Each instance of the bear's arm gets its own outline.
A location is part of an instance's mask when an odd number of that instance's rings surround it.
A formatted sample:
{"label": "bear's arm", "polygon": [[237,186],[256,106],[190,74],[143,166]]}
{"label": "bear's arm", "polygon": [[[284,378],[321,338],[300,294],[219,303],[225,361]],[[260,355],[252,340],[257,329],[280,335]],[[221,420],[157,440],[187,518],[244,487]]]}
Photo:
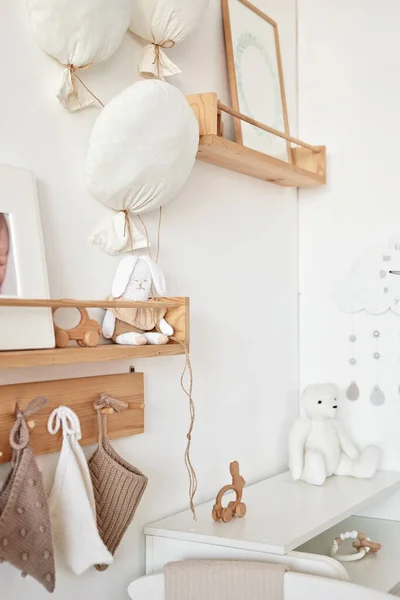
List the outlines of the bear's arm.
{"label": "bear's arm", "polygon": [[339,422],[335,421],[335,425],[337,430],[340,446],[344,454],[345,454],[352,460],[356,459],[359,455],[359,451],[347,435],[347,434],[343,427]]}
{"label": "bear's arm", "polygon": [[289,435],[289,467],[291,471],[293,479],[296,481],[300,479],[303,470],[304,462],[304,445],[311,429],[311,420],[305,417],[300,417],[294,424]]}

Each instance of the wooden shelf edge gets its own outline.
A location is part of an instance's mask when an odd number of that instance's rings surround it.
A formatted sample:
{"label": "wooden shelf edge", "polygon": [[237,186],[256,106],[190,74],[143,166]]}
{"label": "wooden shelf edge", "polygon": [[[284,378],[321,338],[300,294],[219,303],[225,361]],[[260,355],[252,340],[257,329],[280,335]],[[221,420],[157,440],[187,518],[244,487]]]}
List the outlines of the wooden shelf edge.
{"label": "wooden shelf edge", "polygon": [[295,156],[302,156],[307,160],[320,161],[321,165],[320,173],[307,170],[293,163],[289,163],[246,147],[232,141],[216,135],[205,135],[200,137],[199,147],[197,158],[201,161],[231,170],[285,187],[300,187],[304,188],[320,186],[326,184],[325,163],[325,148],[321,147],[321,154],[314,154],[315,158],[305,157],[304,149],[294,149]]}
{"label": "wooden shelf edge", "polygon": [[159,346],[154,345],[134,346],[127,346],[115,344],[102,344],[93,348],[85,348],[77,346],[70,346],[66,348],[55,348],[39,350],[3,351],[0,352],[0,369],[6,369],[32,367],[52,365],[84,363],[118,360],[148,358],[160,356],[169,356],[185,354],[184,348],[179,344],[175,342],[170,342],[167,344]]}

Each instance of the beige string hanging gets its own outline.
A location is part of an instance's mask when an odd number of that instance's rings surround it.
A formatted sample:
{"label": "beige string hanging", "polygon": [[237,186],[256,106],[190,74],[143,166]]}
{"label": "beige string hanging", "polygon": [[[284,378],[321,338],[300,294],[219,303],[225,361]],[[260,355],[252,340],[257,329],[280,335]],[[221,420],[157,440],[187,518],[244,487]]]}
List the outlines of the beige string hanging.
{"label": "beige string hanging", "polygon": [[73,94],[77,102],[80,103],[78,88],[76,81],[77,79],[80,83],[91,96],[103,107],[105,106],[95,94],[91,91],[77,74],[76,71],[79,70],[86,70],[90,68],[93,64],[93,62],[91,62],[86,65],[79,66],[77,67],[72,64],[65,65],[70,73],[71,81],[72,82]]}
{"label": "beige string hanging", "polygon": [[[188,398],[189,404],[190,423],[187,435],[187,441],[184,456],[184,460],[189,479],[189,504],[194,518],[196,521],[196,513],[194,504],[194,500],[198,485],[196,472],[191,459],[191,452],[192,434],[195,422],[195,405],[192,394],[193,390],[193,370],[188,345],[172,335],[169,339],[182,346],[185,353],[185,363],[180,380],[180,384],[183,391]],[[158,264],[160,248],[160,237],[162,217],[162,207],[159,208],[159,216],[157,230],[157,250],[155,262]],[[150,247],[148,230],[141,216],[137,215],[145,231],[148,255],[153,259]],[[156,308],[158,319],[156,328],[160,333],[159,320],[162,314]],[[187,371],[189,374],[189,385],[187,389],[184,380]],[[153,297],[156,302],[159,298],[155,289],[153,287]]]}
{"label": "beige string hanging", "polygon": [[124,210],[125,219],[124,232],[124,236],[128,238],[130,251],[134,254],[134,240],[132,230],[132,226],[128,210]]}
{"label": "beige string hanging", "polygon": [[[162,206],[160,206],[159,211],[159,216],[157,230],[157,249],[155,261],[157,264],[159,259],[160,245],[160,237],[162,217]],[[143,227],[145,233],[147,249],[148,254],[152,260],[153,258],[150,245],[149,238],[148,230],[143,219],[139,213],[137,217]]]}
{"label": "beige string hanging", "polygon": [[[185,451],[185,463],[189,478],[189,490],[190,508],[194,518],[196,521],[196,515],[194,503],[194,499],[197,489],[197,476],[191,460],[191,452],[192,434],[195,422],[195,404],[192,396],[193,384],[193,371],[188,346],[173,336],[170,339],[179,344],[184,348],[185,354],[185,365],[181,377],[180,383],[182,389],[188,398],[189,402],[190,418],[190,424],[187,436],[187,443]],[[189,373],[189,389],[186,389],[184,383],[184,379],[187,369]]]}
{"label": "beige string hanging", "polygon": [[[156,64],[157,74],[157,79],[164,79],[163,72],[168,66],[166,63],[166,55],[160,49],[171,48],[175,47],[175,42],[172,40],[166,40],[165,42],[159,43],[153,42],[155,56],[152,65]],[[146,76],[144,73],[142,76]]]}

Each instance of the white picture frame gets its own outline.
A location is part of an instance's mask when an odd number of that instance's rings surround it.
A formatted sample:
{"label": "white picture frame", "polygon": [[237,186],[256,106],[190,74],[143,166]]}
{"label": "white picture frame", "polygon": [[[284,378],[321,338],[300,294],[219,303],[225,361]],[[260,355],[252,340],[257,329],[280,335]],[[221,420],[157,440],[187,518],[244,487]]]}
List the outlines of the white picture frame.
{"label": "white picture frame", "polygon": [[[34,173],[29,171],[8,165],[0,165],[0,280],[0,298],[5,296],[29,299],[45,299],[50,298],[44,247]],[[0,306],[0,350],[16,350],[50,348],[56,347],[51,309],[43,308],[9,307]]]}
{"label": "white picture frame", "polygon": [[[221,0],[222,6],[227,61],[232,105],[233,109],[261,123],[289,136],[289,127],[279,37],[278,24],[247,0]],[[292,162],[290,142],[273,134],[238,119],[234,119],[236,142],[255,150],[287,162]]]}

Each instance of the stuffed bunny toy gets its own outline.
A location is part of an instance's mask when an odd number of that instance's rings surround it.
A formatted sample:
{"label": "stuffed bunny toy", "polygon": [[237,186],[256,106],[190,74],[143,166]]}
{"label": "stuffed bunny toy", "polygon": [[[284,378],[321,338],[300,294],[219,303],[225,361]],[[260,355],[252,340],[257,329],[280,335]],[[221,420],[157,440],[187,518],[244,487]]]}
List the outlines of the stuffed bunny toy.
{"label": "stuffed bunny toy", "polygon": [[[174,331],[164,318],[167,309],[137,308],[115,308],[106,311],[102,327],[103,337],[113,340],[117,344],[137,345],[152,344],[166,344],[169,336],[173,335]],[[131,255],[122,259],[117,268],[112,286],[112,300],[149,301],[152,282],[159,295],[165,295],[165,278],[157,264],[147,256],[139,257]],[[158,325],[160,332],[152,331]]]}
{"label": "stuffed bunny toy", "polygon": [[315,485],[322,485],[326,478],[334,474],[362,478],[371,478],[374,474],[377,467],[379,456],[379,450],[374,446],[368,446],[359,451],[347,435],[336,418],[339,396],[339,391],[335,384],[326,383],[307,386],[302,395],[302,402],[305,414],[296,420],[289,435],[289,455],[290,469],[294,480],[302,480]]}

